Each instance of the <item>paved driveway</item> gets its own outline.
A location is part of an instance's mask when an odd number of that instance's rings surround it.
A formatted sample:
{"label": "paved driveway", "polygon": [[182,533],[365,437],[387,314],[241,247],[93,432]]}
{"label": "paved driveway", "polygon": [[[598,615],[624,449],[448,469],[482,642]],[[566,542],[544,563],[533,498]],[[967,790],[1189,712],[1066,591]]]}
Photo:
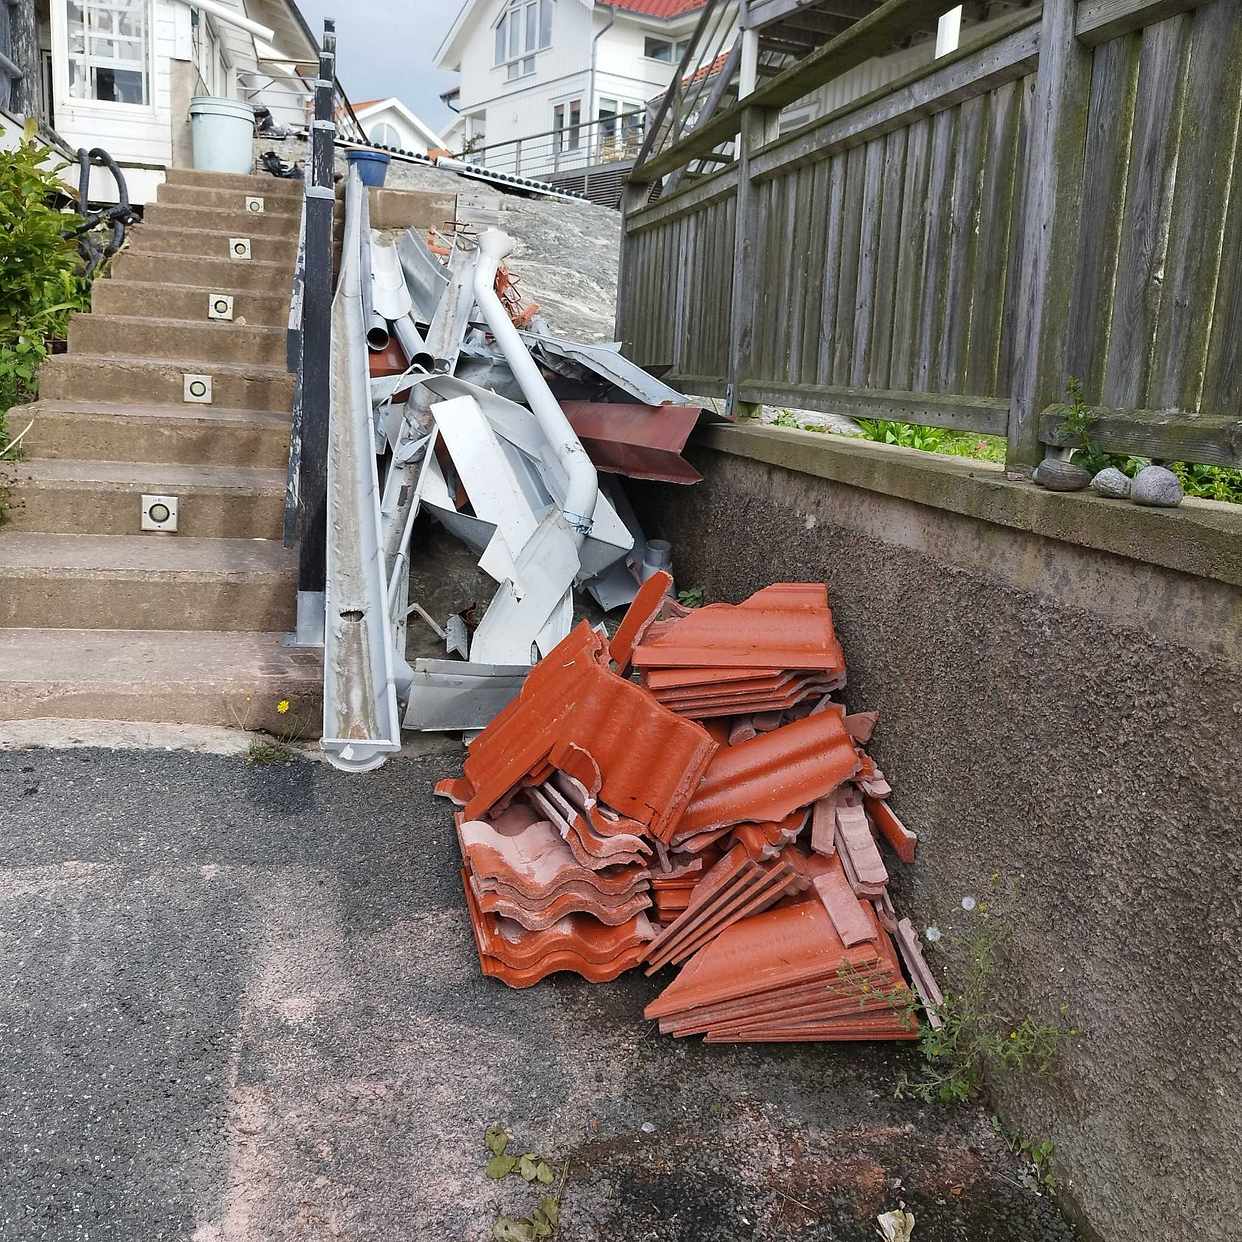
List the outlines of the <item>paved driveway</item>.
{"label": "paved driveway", "polygon": [[893,1100],[895,1074],[913,1053],[884,1046],[719,1048],[659,1037],[640,1013],[659,985],[636,974],[600,987],[564,975],[521,993],[480,976],[458,887],[450,815],[429,793],[450,759],[398,760],[372,776],[347,777],[314,762],[250,769],[234,758],[184,753],[72,750],[0,753],[0,1239],[269,1242],[287,1239],[484,1240],[500,1212],[526,1213],[536,1198],[515,1176],[498,1185],[483,1177],[485,1127],[506,1122],[520,1150],[536,1149],[567,1172],[560,1238],[595,1242],[874,1239],[874,1216],[904,1200],[916,1214],[915,1242],[1072,1238],[1049,1201],[1022,1187],[1019,1170],[980,1111],[933,1111]]}

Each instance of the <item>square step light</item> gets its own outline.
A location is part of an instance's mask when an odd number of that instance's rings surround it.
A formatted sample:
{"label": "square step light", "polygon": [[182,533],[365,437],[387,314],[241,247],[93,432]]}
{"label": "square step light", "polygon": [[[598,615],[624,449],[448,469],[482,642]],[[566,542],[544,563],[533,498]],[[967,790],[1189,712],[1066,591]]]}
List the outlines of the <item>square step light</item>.
{"label": "square step light", "polygon": [[220,293],[211,293],[208,298],[208,318],[212,320],[229,321],[234,320],[234,296]]}
{"label": "square step light", "polygon": [[177,496],[142,494],[141,499],[142,506],[140,528],[145,531],[176,533],[178,526],[178,500]]}
{"label": "square step light", "polygon": [[261,196],[246,196],[244,202],[245,211],[250,214],[263,214],[265,210],[265,199]]}
{"label": "square step light", "polygon": [[189,403],[198,403],[209,404],[213,403],[212,386],[212,376],[199,374],[183,374],[183,401]]}
{"label": "square step light", "polygon": [[252,258],[250,238],[230,237],[229,242],[229,256],[235,260],[248,260]]}

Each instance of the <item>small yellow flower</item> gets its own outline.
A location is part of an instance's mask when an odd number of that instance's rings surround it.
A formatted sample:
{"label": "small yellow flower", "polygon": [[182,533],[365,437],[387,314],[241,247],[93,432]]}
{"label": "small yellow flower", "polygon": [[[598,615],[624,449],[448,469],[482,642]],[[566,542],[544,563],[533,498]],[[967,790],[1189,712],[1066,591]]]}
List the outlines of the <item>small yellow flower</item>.
{"label": "small yellow flower", "polygon": [[286,699],[278,702],[276,709],[278,713],[282,715],[287,714],[290,708],[290,702]]}

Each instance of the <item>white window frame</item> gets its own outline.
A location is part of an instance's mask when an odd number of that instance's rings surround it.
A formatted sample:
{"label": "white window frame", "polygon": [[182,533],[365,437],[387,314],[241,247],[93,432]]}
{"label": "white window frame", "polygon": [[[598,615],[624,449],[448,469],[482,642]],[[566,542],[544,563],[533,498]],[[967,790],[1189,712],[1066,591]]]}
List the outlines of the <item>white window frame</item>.
{"label": "white window frame", "polygon": [[[532,75],[536,69],[535,58],[539,52],[548,50],[552,45],[552,30],[555,14],[555,0],[505,0],[493,24],[493,68],[507,69],[506,81],[512,81]],[[532,20],[534,32],[534,46],[529,42]]]}
{"label": "white window frame", "polygon": [[[368,131],[368,136],[373,143],[398,149],[403,149],[400,131],[388,121],[381,120],[374,123],[374,129]],[[392,141],[388,141],[378,135],[381,130],[385,130],[392,135]]]}
{"label": "white window frame", "polygon": [[104,113],[111,112],[130,117],[154,117],[157,111],[155,103],[156,91],[155,56],[154,52],[155,26],[153,0],[145,0],[146,59],[142,64],[146,82],[147,102],[140,104],[71,96],[69,92],[68,0],[51,0],[50,16],[54,90],[58,110],[70,111],[87,109]]}

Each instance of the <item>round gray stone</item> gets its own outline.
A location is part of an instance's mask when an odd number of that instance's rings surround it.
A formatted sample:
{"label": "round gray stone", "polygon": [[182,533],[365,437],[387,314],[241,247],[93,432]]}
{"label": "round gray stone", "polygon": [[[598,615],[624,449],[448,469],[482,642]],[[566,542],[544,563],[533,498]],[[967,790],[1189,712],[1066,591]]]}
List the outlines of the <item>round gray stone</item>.
{"label": "round gray stone", "polygon": [[1131,491],[1131,497],[1136,504],[1152,507],[1177,507],[1183,499],[1183,490],[1175,474],[1164,466],[1152,465],[1141,470],[1134,479]]}
{"label": "round gray stone", "polygon": [[1098,472],[1091,481],[1091,487],[1099,495],[1106,498],[1126,498],[1130,496],[1132,487],[1131,479],[1120,470],[1110,466]]}
{"label": "round gray stone", "polygon": [[1091,475],[1086,469],[1068,460],[1050,457],[1045,457],[1034,471],[1033,478],[1036,483],[1049,490],[1064,491],[1068,492],[1081,490],[1087,487],[1091,481]]}

